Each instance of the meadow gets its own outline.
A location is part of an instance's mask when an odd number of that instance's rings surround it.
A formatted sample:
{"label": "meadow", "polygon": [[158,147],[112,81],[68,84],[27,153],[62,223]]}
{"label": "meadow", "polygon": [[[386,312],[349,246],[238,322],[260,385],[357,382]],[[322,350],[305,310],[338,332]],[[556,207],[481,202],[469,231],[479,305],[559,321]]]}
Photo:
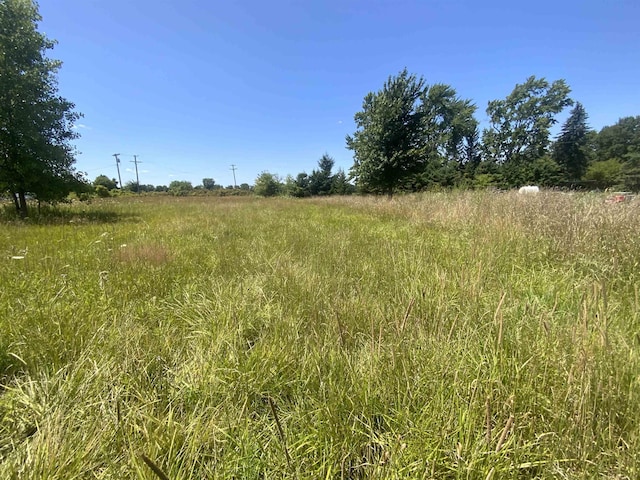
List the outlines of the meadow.
{"label": "meadow", "polygon": [[7,206],[0,215],[0,479],[191,479],[224,478],[424,479],[584,478],[629,479],[640,478],[640,200],[608,205],[599,194],[448,192],[401,196],[391,200],[370,197],[333,197],[299,200],[283,198],[130,197],[59,206],[21,222]]}

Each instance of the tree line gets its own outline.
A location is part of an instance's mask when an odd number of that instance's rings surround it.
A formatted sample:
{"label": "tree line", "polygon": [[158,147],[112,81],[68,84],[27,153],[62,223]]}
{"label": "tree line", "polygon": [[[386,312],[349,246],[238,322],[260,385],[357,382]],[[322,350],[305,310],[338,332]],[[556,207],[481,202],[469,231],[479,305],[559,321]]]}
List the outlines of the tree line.
{"label": "tree line", "polygon": [[[353,151],[354,163],[347,176],[341,171],[331,176],[332,159],[326,155],[319,161],[319,169],[282,180],[276,175],[264,171],[256,180],[256,193],[266,196],[284,194],[298,197],[329,194],[367,193],[392,195],[397,192],[412,192],[436,188],[513,188],[529,184],[570,189],[605,189],[610,187],[634,191],[640,190],[640,116],[622,118],[597,132],[588,126],[588,115],[583,105],[569,97],[570,89],[564,80],[549,81],[532,76],[516,86],[506,98],[490,101],[485,109],[490,124],[481,131],[475,115],[477,107],[471,100],[461,98],[452,86],[444,84],[427,85],[424,79],[405,70],[388,78],[381,90],[365,95],[361,110],[354,115],[357,131],[346,137],[347,148]],[[557,122],[556,116],[568,107],[573,107],[555,139],[551,139],[551,129]]]}
{"label": "tree line", "polygon": [[175,180],[166,185],[140,184],[134,181],[128,181],[120,188],[116,179],[102,174],[97,176],[92,183],[93,191],[98,197],[108,197],[118,193],[115,192],[136,193],[148,193],[152,192],[161,193],[168,193],[177,196],[181,196],[200,193],[215,193],[219,195],[236,194],[240,194],[253,191],[253,187],[247,183],[243,183],[238,186],[230,185],[224,186],[216,183],[214,179],[208,177],[202,179],[202,183],[194,186],[191,181],[181,180]]}
{"label": "tree line", "polygon": [[[388,78],[379,91],[367,93],[360,111],[355,114],[356,132],[346,137],[346,147],[353,152],[354,163],[347,174],[340,169],[333,173],[334,161],[327,153],[318,161],[318,169],[283,178],[265,171],[259,175],[253,187],[243,183],[239,189],[219,186],[211,179],[203,179],[203,185],[194,187],[189,181],[175,181],[167,186],[140,185],[131,182],[121,187],[106,176],[98,176],[93,186],[75,167],[76,150],[72,143],[78,136],[75,124],[81,116],[73,104],[58,94],[57,74],[62,62],[48,58],[47,53],[56,44],[36,29],[41,18],[34,0],[0,0],[0,196],[9,195],[20,215],[27,216],[27,199],[49,202],[63,200],[73,191],[86,193],[93,187],[98,195],[106,195],[117,186],[119,190],[142,191],[162,191],[180,195],[199,190],[251,191],[264,196],[283,194],[295,197],[352,193],[356,192],[392,195],[397,192],[418,191],[436,187],[481,188],[485,187],[512,188],[526,184],[570,188],[616,188],[640,191],[640,116],[622,118],[597,132],[588,127],[588,116],[583,105],[570,98],[570,89],[564,80],[549,81],[531,76],[503,99],[490,101],[487,106],[488,126],[481,131],[476,116],[477,106],[469,99],[461,98],[452,86],[444,84],[427,85],[424,79],[404,70]],[[573,107],[558,136],[553,140],[550,133],[561,111]]]}
{"label": "tree line", "polygon": [[[423,190],[432,187],[488,187],[511,188],[533,183],[547,187],[584,188],[604,188],[613,186],[635,191],[640,189],[640,116],[622,118],[614,125],[608,126],[597,132],[589,128],[584,106],[569,97],[570,89],[564,80],[549,81],[532,76],[516,86],[506,98],[490,101],[486,109],[490,124],[481,132],[474,114],[477,108],[471,100],[459,97],[453,87],[444,84],[426,85],[425,80],[405,70],[389,78],[381,90],[365,95],[361,111],[355,114],[356,132],[346,137],[347,147],[354,152],[354,164],[349,173],[360,191],[391,195],[395,192]],[[564,108],[574,106],[555,141],[550,138],[550,129],[557,122],[556,117]]]}

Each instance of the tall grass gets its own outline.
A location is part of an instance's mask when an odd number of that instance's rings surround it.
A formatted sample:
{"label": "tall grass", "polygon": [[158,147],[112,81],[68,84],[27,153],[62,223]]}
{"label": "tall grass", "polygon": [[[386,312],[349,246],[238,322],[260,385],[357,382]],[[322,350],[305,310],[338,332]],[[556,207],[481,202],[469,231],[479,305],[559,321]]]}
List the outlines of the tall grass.
{"label": "tall grass", "polygon": [[303,200],[238,198],[140,198],[64,207],[53,214],[25,222],[6,220],[0,232],[0,478],[419,478],[638,478],[640,463],[640,278],[640,220],[637,203],[607,205],[600,196],[544,193],[538,196],[470,192],[415,195],[388,200],[358,197]]}

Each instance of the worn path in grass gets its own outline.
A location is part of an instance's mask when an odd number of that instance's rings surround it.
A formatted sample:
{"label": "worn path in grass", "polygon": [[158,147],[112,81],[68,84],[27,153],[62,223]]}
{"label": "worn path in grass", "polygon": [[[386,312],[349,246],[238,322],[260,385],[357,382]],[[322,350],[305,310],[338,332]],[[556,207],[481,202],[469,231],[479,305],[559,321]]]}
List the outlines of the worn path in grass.
{"label": "worn path in grass", "polygon": [[403,197],[392,201],[357,198],[316,200],[146,197],[70,207],[57,220],[4,223],[0,236],[0,376],[0,478],[158,478],[150,464],[170,478],[592,478],[633,478],[638,476],[640,393],[638,278],[638,217],[631,204],[609,208],[598,197],[547,195],[529,198],[483,193],[454,193]]}

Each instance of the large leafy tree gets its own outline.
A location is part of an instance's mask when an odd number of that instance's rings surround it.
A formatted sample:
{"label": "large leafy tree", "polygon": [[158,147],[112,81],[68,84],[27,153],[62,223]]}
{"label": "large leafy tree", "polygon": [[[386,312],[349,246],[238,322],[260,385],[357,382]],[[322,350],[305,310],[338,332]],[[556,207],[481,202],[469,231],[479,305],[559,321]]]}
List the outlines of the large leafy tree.
{"label": "large leafy tree", "polygon": [[474,149],[472,142],[477,141],[476,135],[478,123],[474,116],[476,108],[472,101],[460,98],[453,87],[445,84],[435,84],[430,87],[422,100],[421,109],[423,113],[422,125],[423,133],[421,149],[423,157],[424,165],[414,184],[414,188],[422,188],[434,183],[445,185],[451,185],[456,181],[469,157],[468,148]]}
{"label": "large leafy tree", "polygon": [[557,80],[550,84],[547,80],[531,76],[522,84],[517,84],[513,91],[503,100],[490,101],[486,110],[490,120],[490,128],[483,131],[483,143],[486,155],[501,166],[505,182],[509,186],[515,186],[532,180],[532,166],[534,161],[544,156],[549,144],[550,127],[556,123],[555,116],[567,106],[572,105],[573,101],[569,97],[570,89],[563,80]]}
{"label": "large leafy tree", "polygon": [[613,158],[620,160],[624,160],[630,153],[640,152],[640,116],[630,116],[621,118],[613,125],[602,128],[598,135],[596,140],[597,156],[602,161]]}
{"label": "large leafy tree", "polygon": [[422,100],[426,94],[427,88],[424,79],[418,78],[405,69],[396,76],[389,77],[380,91],[367,94],[363,100],[362,111],[356,113],[354,117],[358,130],[351,136],[346,136],[347,148],[354,151],[354,164],[349,172],[362,190],[378,193],[385,193],[391,196],[400,183],[409,176],[420,171],[425,159],[423,150],[424,130]]}
{"label": "large leafy tree", "polygon": [[0,191],[12,195],[17,210],[25,217],[27,213],[26,199],[28,195],[44,201],[53,201],[65,197],[73,188],[81,185],[82,177],[74,170],[75,150],[70,141],[78,136],[72,127],[80,115],[73,111],[75,105],[58,95],[57,74],[62,62],[47,58],[46,53],[55,44],[37,30],[37,24],[41,19],[36,4],[31,0],[0,0]]}
{"label": "large leafy tree", "polygon": [[562,127],[561,132],[553,146],[553,158],[563,170],[568,181],[578,181],[583,177],[587,170],[589,159],[587,147],[589,129],[587,123],[588,116],[582,104],[577,102],[569,117]]}
{"label": "large leafy tree", "polygon": [[423,105],[425,113],[426,132],[428,144],[432,147],[432,151],[437,152],[440,156],[463,164],[465,160],[464,150],[466,141],[475,133],[478,123],[474,116],[476,107],[471,100],[460,99],[453,87],[443,84],[436,84],[430,87]]}
{"label": "large leafy tree", "polygon": [[640,190],[640,116],[620,118],[617,123],[611,126],[604,127],[598,134],[596,140],[596,152],[597,156],[600,161],[616,160],[621,166],[621,179],[624,187],[636,191]]}
{"label": "large leafy tree", "polygon": [[216,187],[215,180],[212,178],[203,178],[202,181],[202,185],[204,189],[209,190],[214,190]]}

